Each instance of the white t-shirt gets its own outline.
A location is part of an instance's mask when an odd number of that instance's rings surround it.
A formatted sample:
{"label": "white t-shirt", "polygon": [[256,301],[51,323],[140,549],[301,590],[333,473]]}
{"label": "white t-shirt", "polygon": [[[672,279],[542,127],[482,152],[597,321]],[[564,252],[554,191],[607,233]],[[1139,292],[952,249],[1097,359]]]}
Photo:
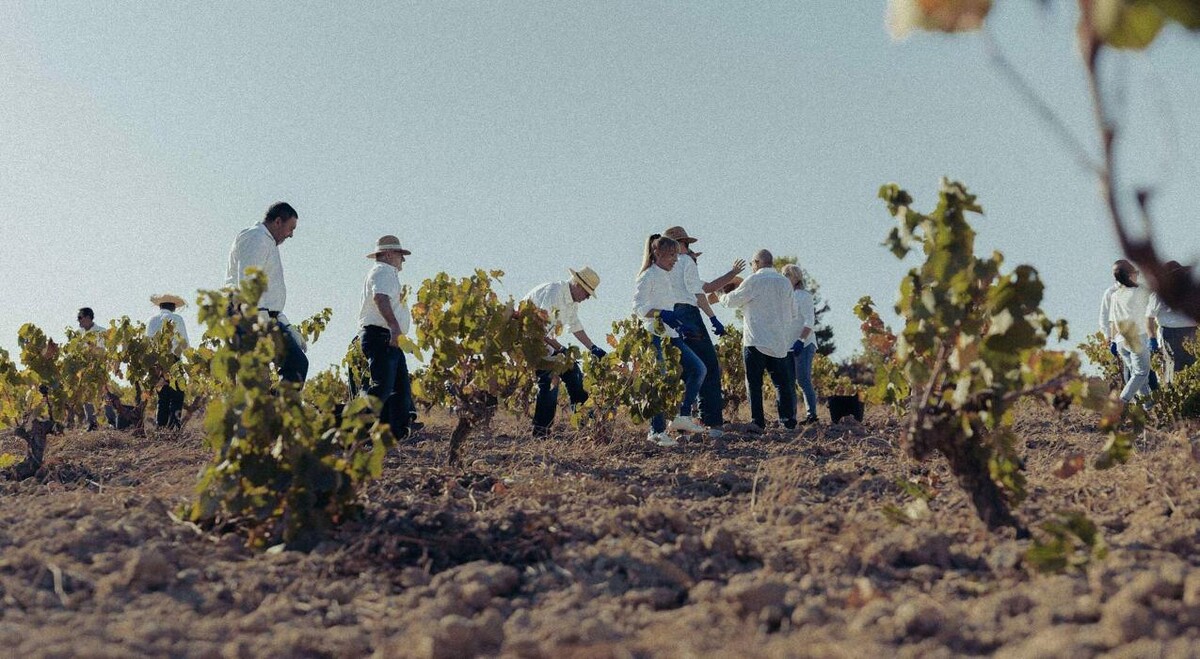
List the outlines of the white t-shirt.
{"label": "white t-shirt", "polygon": [[[540,309],[546,312],[549,318],[549,336],[559,336],[562,327],[571,333],[576,333],[584,330],[578,315],[579,304],[574,300],[571,294],[569,281],[560,281],[542,284],[531,290],[523,299],[531,302]],[[560,329],[556,332],[556,325],[561,325]]]}
{"label": "white t-shirt", "polygon": [[260,223],[239,232],[231,248],[225,286],[237,286],[245,276],[245,270],[250,267],[258,267],[267,276],[267,287],[259,301],[259,308],[277,312],[283,311],[286,300],[286,289],[279,247],[264,224]]}
{"label": "white t-shirt", "polygon": [[178,353],[189,345],[189,340],[183,317],[176,313],[161,308],[158,313],[151,317],[147,324],[147,336],[154,337],[162,330],[166,321],[171,321],[173,325],[174,335],[172,342],[174,350]]}
{"label": "white t-shirt", "polygon": [[[656,333],[657,318],[647,318],[647,314],[654,310],[663,310],[672,311],[678,298],[668,271],[664,270],[656,264],[652,264],[647,269],[640,273],[636,279],[633,304],[633,310],[637,317],[644,319],[645,325],[652,333]],[[664,335],[671,338],[675,338],[679,336],[675,330],[669,327],[665,327]]]}
{"label": "white t-shirt", "polygon": [[688,254],[680,254],[676,263],[668,274],[671,281],[677,303],[686,304],[692,306],[697,306],[697,300],[696,296],[704,293],[703,288],[704,284],[699,275],[696,262]]}
{"label": "white t-shirt", "polygon": [[[1146,333],[1145,321],[1149,297],[1146,289],[1142,287],[1130,287],[1120,286],[1112,292],[1110,300],[1110,319],[1119,329],[1114,338],[1116,343],[1124,343],[1127,337],[1145,337]],[[1130,346],[1133,350],[1141,349],[1136,346]]]}
{"label": "white t-shirt", "polygon": [[795,329],[798,314],[791,281],[772,268],[762,268],[745,279],[737,289],[720,297],[723,303],[731,309],[743,309],[744,325],[744,346],[755,348],[767,356],[779,358],[786,357],[797,337]]}
{"label": "white t-shirt", "polygon": [[400,327],[401,334],[407,334],[411,324],[411,315],[406,305],[401,302],[402,289],[398,277],[399,271],[391,265],[383,262],[376,262],[369,272],[364,283],[362,302],[359,317],[359,327],[373,326],[389,329],[389,325],[375,303],[374,296],[379,293],[388,296],[393,312]]}
{"label": "white t-shirt", "polygon": [[1155,318],[1160,327],[1171,328],[1185,328],[1197,326],[1196,321],[1186,314],[1174,310],[1164,304],[1156,293],[1151,292],[1148,299],[1146,316]]}

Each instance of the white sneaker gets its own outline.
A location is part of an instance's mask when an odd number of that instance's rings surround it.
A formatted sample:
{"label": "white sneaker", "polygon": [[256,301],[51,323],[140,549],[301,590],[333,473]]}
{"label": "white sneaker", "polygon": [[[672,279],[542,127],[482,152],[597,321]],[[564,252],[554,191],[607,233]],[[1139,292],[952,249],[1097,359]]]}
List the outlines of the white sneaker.
{"label": "white sneaker", "polygon": [[715,439],[719,439],[725,436],[725,432],[718,428],[712,427],[707,429],[707,433],[708,437]]}
{"label": "white sneaker", "polygon": [[674,418],[668,426],[668,431],[702,434],[708,430],[704,426],[695,421],[693,417],[680,415]]}
{"label": "white sneaker", "polygon": [[677,446],[677,442],[665,432],[657,433],[651,431],[647,436],[647,440],[661,447],[672,447]]}

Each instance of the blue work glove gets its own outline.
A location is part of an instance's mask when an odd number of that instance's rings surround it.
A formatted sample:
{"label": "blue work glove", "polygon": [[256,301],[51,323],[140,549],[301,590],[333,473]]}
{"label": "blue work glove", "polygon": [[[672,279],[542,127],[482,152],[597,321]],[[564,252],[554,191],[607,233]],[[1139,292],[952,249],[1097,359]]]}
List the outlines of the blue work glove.
{"label": "blue work glove", "polygon": [[1150,349],[1151,353],[1156,353],[1160,351],[1160,346],[1157,337],[1153,337],[1149,339]]}
{"label": "blue work glove", "polygon": [[804,341],[798,340],[792,345],[791,351],[798,354],[803,350],[804,346]]}
{"label": "blue work glove", "polygon": [[606,356],[606,351],[594,344],[589,350],[592,355],[597,358],[602,358]]}
{"label": "blue work glove", "polygon": [[708,318],[712,327],[714,335],[719,336],[717,337],[723,336],[726,332],[724,325],[723,325],[715,315]]}
{"label": "blue work glove", "polygon": [[681,318],[671,310],[660,310],[659,317],[664,325],[673,329],[680,333],[685,332],[685,326]]}
{"label": "blue work glove", "polygon": [[1119,353],[1117,345],[1115,342],[1109,341],[1109,352],[1115,357],[1119,357]]}

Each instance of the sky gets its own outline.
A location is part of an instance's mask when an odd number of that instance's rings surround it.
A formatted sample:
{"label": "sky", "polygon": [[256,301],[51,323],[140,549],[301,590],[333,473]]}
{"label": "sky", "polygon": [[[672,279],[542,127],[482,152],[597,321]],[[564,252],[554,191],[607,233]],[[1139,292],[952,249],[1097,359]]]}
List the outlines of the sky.
{"label": "sky", "polygon": [[[301,215],[295,237],[281,246],[288,287],[287,313],[294,322],[330,306],[335,314],[327,334],[310,349],[311,373],[339,360],[356,329],[369,250],[379,236],[394,233],[412,253],[400,279],[413,285],[441,270],[460,276],[479,268],[505,270],[504,291],[519,298],[538,283],[567,278],[567,267],[592,266],[602,278],[596,299],[583,303],[580,317],[594,338],[631,312],[632,290],[646,235],[680,224],[699,240],[701,276],[711,279],[760,248],[795,257],[819,282],[842,359],[860,347],[852,306],[868,294],[889,311],[906,268],[880,244],[893,222],[876,194],[881,183],[896,182],[913,192],[918,210],[932,210],[940,176],[964,181],[984,205],[976,251],[1002,250],[1009,264],[1032,263],[1047,283],[1045,310],[1070,321],[1076,339],[1096,330],[1098,303],[1118,251],[1095,185],[989,61],[981,35],[916,35],[897,43],[884,30],[884,2],[388,2],[122,3],[0,2],[0,346],[15,354],[17,328],[30,321],[61,337],[80,306],[92,306],[101,324],[123,315],[144,319],[155,313],[148,297],[167,291],[187,298],[222,284],[231,242],[276,200],[288,200]],[[1148,52],[1113,57],[1107,69],[1121,130],[1119,170],[1123,186],[1154,185],[1156,235],[1173,259],[1200,258],[1195,188],[1200,161],[1200,38],[1170,27]],[[1073,35],[1072,3],[1000,2],[988,22],[996,41],[1073,132],[1095,152],[1094,123]],[[194,305],[182,311],[197,337]]]}

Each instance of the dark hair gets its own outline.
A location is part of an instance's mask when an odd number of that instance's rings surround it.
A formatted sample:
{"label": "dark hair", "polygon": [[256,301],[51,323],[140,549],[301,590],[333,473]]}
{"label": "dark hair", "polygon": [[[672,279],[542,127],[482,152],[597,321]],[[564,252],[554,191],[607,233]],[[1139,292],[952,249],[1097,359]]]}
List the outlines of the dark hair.
{"label": "dark hair", "polygon": [[94,311],[89,307],[83,307],[78,310],[78,315],[91,319],[94,319]]}
{"label": "dark hair", "polygon": [[277,202],[269,207],[265,215],[263,222],[268,223],[274,220],[286,220],[292,218],[297,218],[298,214],[292,206],[286,202]]}
{"label": "dark hair", "polygon": [[160,309],[164,309],[173,312],[176,310],[176,303],[164,302],[159,304]]}
{"label": "dark hair", "polygon": [[1132,268],[1119,263],[1114,266],[1113,271],[1114,279],[1123,286],[1129,288],[1134,288],[1138,286],[1132,279],[1132,273],[1134,272]]}

